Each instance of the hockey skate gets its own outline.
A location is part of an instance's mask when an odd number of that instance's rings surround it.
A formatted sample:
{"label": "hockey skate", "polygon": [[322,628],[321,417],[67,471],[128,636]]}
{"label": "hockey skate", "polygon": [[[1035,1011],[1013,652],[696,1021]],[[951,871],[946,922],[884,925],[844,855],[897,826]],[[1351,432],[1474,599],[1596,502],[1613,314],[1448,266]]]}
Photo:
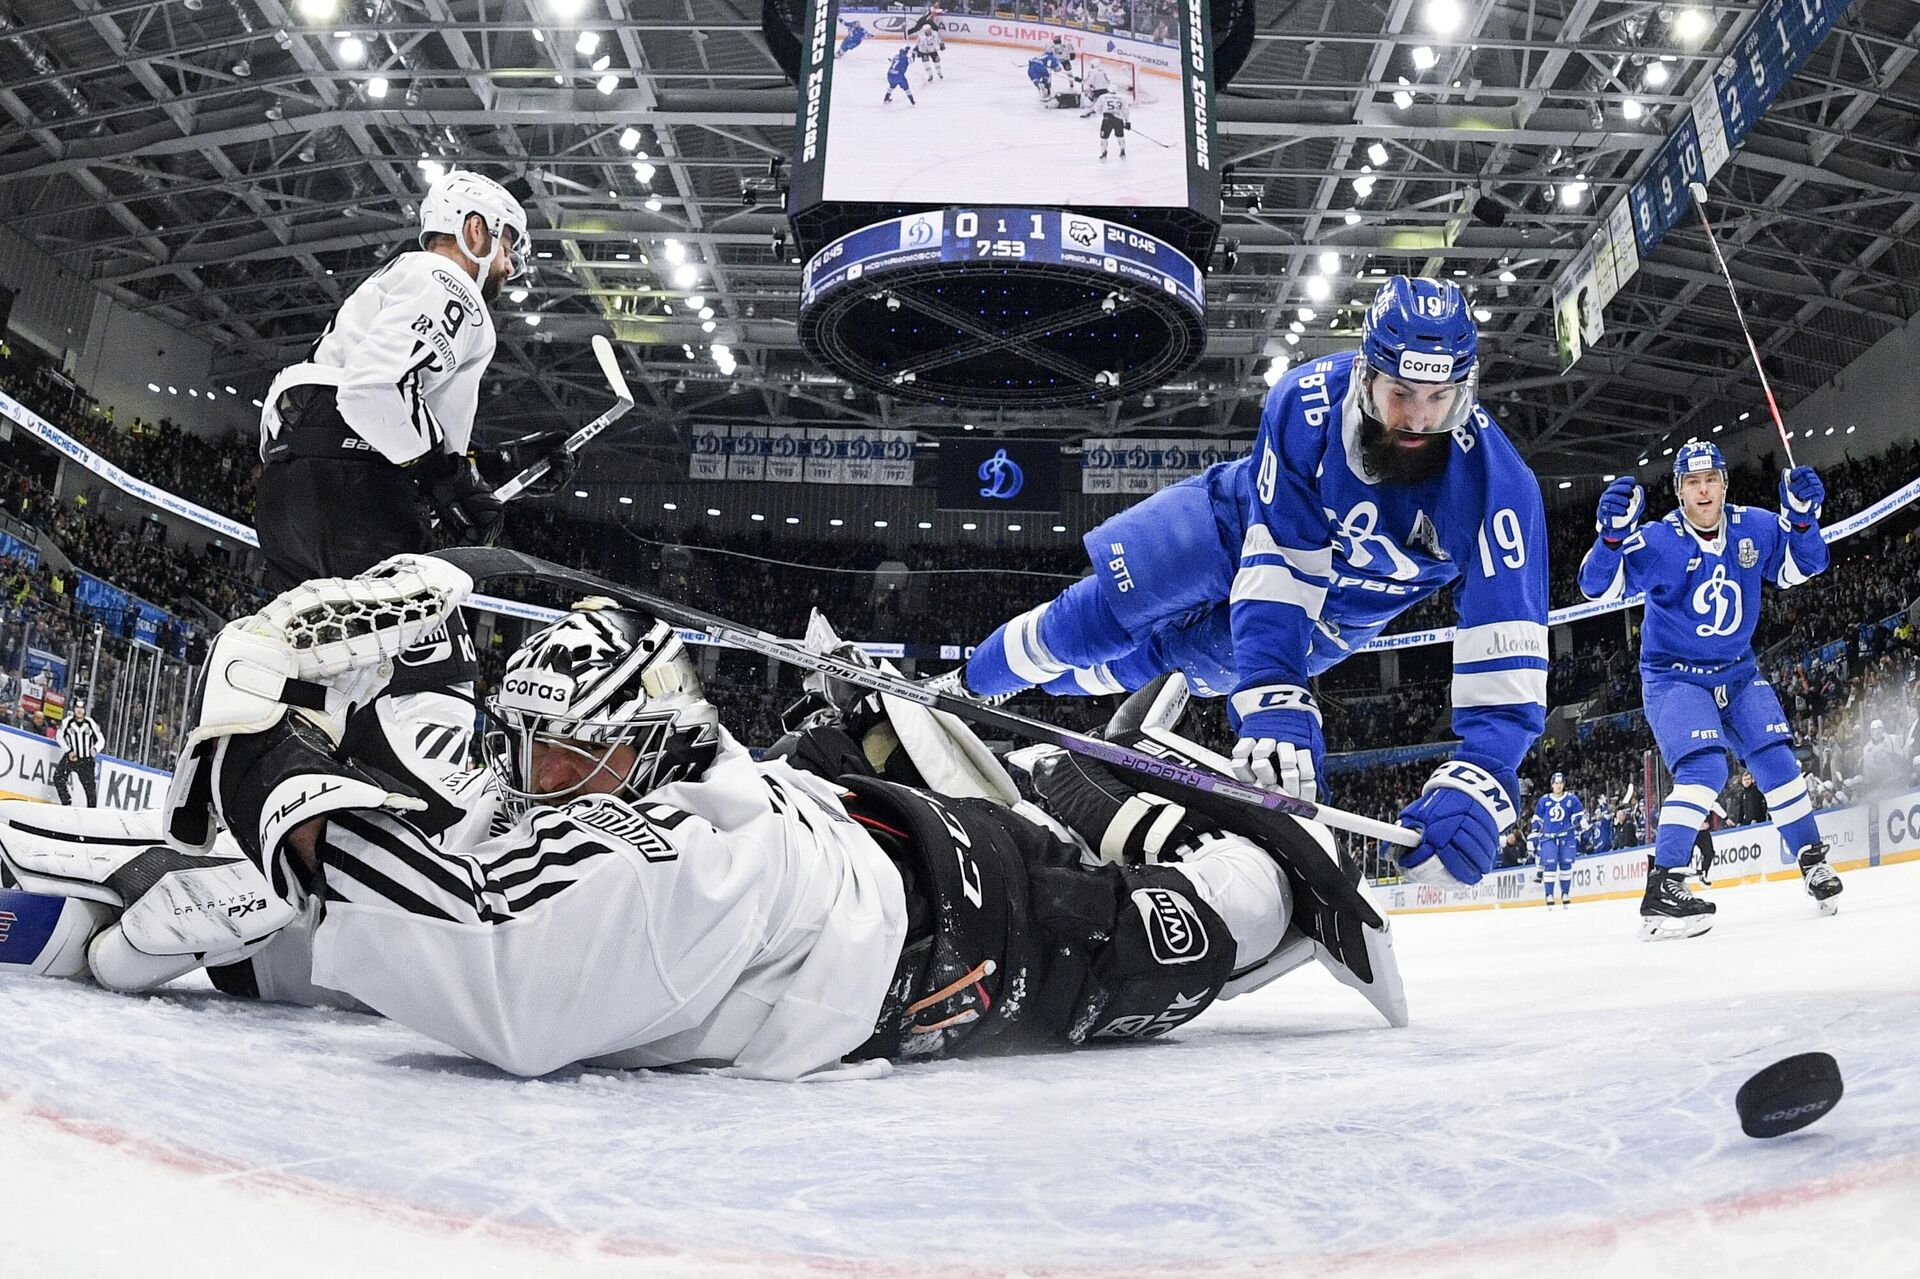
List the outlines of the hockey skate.
{"label": "hockey skate", "polygon": [[1686,887],[1683,870],[1655,866],[1649,872],[1646,890],[1640,910],[1643,921],[1641,933],[1642,940],[1659,940],[1697,936],[1711,929],[1717,905],[1694,896]]}
{"label": "hockey skate", "polygon": [[1844,886],[1839,876],[1826,862],[1828,847],[1825,842],[1814,842],[1799,855],[1799,867],[1806,890],[1824,916],[1836,914],[1838,909],[1837,898]]}

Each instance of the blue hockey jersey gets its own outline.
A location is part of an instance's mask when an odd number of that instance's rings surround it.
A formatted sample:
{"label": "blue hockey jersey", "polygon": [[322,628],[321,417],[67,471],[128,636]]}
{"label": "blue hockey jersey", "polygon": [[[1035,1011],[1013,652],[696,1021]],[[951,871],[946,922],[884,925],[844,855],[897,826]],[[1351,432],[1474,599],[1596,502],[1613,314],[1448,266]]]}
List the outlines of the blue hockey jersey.
{"label": "blue hockey jersey", "polygon": [[1416,483],[1384,483],[1369,471],[1360,451],[1359,353],[1323,357],[1294,369],[1269,392],[1251,456],[1211,467],[1203,476],[1223,546],[1239,548],[1229,598],[1240,713],[1272,685],[1301,686],[1379,634],[1391,619],[1447,584],[1453,584],[1460,623],[1453,643],[1452,724],[1463,743],[1458,756],[1502,775],[1511,790],[1514,770],[1544,726],[1547,665],[1547,547],[1542,500],[1535,477],[1483,407],[1453,433],[1451,460],[1440,476]]}
{"label": "blue hockey jersey", "polygon": [[1613,600],[1635,591],[1647,592],[1640,661],[1643,672],[1713,677],[1751,657],[1751,639],[1760,615],[1762,584],[1769,581],[1784,590],[1825,570],[1830,556],[1816,521],[1803,531],[1794,531],[1784,517],[1764,510],[1727,504],[1718,535],[1709,539],[1695,531],[1678,510],[1633,532],[1616,550],[1597,539],[1580,566],[1581,591],[1594,600]]}
{"label": "blue hockey jersey", "polygon": [[1569,791],[1555,798],[1551,793],[1541,795],[1537,801],[1531,823],[1531,831],[1550,838],[1559,838],[1574,834],[1586,826],[1585,808],[1578,796]]}

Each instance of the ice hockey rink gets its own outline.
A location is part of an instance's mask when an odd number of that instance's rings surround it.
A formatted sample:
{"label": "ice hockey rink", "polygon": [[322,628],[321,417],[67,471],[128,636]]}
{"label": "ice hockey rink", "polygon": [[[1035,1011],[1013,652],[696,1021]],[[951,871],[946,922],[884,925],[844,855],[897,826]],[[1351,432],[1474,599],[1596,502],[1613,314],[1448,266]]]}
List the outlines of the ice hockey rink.
{"label": "ice hockey rink", "polygon": [[1184,203],[1186,186],[1184,135],[1177,82],[1139,75],[1140,89],[1154,100],[1132,104],[1133,133],[1123,160],[1116,145],[1100,160],[1099,116],[1044,105],[1027,75],[1026,62],[1034,50],[950,41],[941,61],[946,78],[929,81],[924,63],[912,63],[909,74],[917,106],[898,91],[885,103],[886,70],[900,45],[896,40],[871,37],[835,63],[826,187],[831,197],[885,201],[980,201],[983,189],[997,202],[1119,206]]}
{"label": "ice hockey rink", "polygon": [[[1920,1092],[1913,1027],[1920,1022],[1919,863],[1853,872],[1838,916],[1819,918],[1797,882],[1719,890],[1720,924],[1696,941],[1639,943],[1634,901],[1403,917],[1394,926],[1413,1022],[1397,1032],[1315,966],[1145,1047],[898,1067],[884,1077],[800,1086],[755,1083],[713,1074],[563,1072],[537,1081],[512,1080],[373,1016],[243,1004],[195,987],[134,1000],[63,982],[0,983],[0,1186],[8,1275],[187,1277],[248,1263],[276,1275],[1231,1275],[1913,1275],[1911,1212],[1920,1200]],[[1815,1126],[1768,1142],[1742,1136],[1731,1100],[1740,1082],[1774,1059],[1817,1048],[1834,1054],[1846,1078],[1846,1098]]]}

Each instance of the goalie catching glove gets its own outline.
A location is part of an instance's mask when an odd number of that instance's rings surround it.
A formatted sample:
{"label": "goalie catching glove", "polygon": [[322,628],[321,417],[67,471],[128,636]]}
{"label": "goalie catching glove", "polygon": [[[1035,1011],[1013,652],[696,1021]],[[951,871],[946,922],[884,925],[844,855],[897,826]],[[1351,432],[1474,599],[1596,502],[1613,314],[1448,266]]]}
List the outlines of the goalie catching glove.
{"label": "goalie catching glove", "polygon": [[179,759],[167,802],[167,831],[177,846],[204,851],[212,846],[219,818],[268,879],[276,896],[298,903],[307,871],[286,856],[285,836],[307,820],[350,808],[416,811],[426,806],[388,780],[333,758],[349,711],[373,699],[392,677],[396,658],[446,622],[473,585],[465,573],[432,556],[392,556],[357,578],[308,580],[277,597],[259,613],[231,623],[219,634],[208,657],[198,718]]}

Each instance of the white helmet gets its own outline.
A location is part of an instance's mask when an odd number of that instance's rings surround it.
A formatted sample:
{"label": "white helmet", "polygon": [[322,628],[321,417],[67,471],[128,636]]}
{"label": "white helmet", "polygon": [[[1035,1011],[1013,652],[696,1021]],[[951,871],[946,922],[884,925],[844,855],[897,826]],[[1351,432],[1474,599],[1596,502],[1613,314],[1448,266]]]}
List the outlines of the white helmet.
{"label": "white helmet", "polygon": [[479,214],[483,219],[496,247],[504,232],[512,231],[508,245],[511,280],[527,273],[530,240],[526,215],[520,203],[498,182],[469,170],[450,170],[434,182],[421,204],[419,242],[424,249],[429,234],[450,234],[467,257],[478,265],[487,260],[476,256],[467,246],[462,232],[468,215]]}
{"label": "white helmet", "polygon": [[669,625],[597,596],[579,601],[567,615],[532,636],[511,657],[487,708],[494,723],[483,740],[483,753],[516,811],[531,803],[556,801],[573,792],[541,792],[535,785],[533,749],[540,742],[589,757],[597,770],[606,769],[617,746],[631,745],[637,758],[618,779],[626,798],[636,799],[659,786],[702,772],[711,761],[719,740],[719,714],[705,699],[697,673],[676,631]]}

